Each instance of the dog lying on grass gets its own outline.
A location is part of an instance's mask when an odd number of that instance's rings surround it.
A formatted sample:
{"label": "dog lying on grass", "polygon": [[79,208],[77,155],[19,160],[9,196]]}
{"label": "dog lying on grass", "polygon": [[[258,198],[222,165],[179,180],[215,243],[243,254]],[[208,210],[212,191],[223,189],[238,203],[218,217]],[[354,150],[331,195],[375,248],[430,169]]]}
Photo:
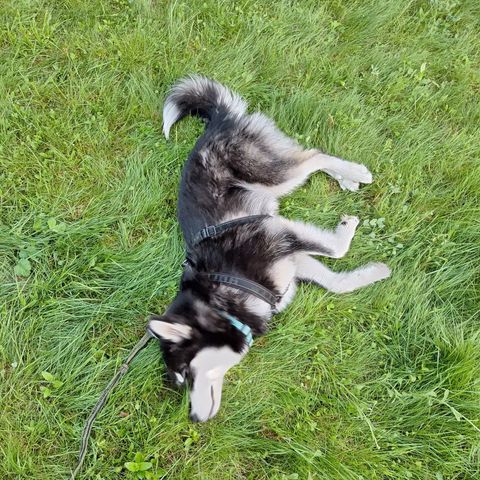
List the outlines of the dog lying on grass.
{"label": "dog lying on grass", "polygon": [[315,149],[305,149],[278,129],[272,120],[261,113],[247,113],[247,105],[242,98],[217,82],[200,76],[193,76],[179,81],[172,89],[165,103],[163,113],[163,130],[167,138],[173,124],[186,115],[198,115],[206,121],[206,130],[198,140],[183,170],[178,201],[178,218],[185,239],[187,255],[178,293],[164,315],[150,317],[149,329],[160,341],[169,376],[179,385],[190,382],[191,420],[204,422],[216,415],[220,406],[224,374],[245,356],[255,336],[264,334],[272,314],[284,310],[294,297],[298,281],[313,282],[335,293],[349,292],[386,278],[391,274],[389,269],[384,263],[371,263],[350,272],[333,272],[313,256],[340,258],[346,254],[359,221],[357,217],[344,215],[333,231],[281,217],[278,213],[278,199],[303,184],[311,173],[322,171],[335,178],[343,189],[357,191],[360,185],[372,183],[372,176],[367,167],[324,154]]}

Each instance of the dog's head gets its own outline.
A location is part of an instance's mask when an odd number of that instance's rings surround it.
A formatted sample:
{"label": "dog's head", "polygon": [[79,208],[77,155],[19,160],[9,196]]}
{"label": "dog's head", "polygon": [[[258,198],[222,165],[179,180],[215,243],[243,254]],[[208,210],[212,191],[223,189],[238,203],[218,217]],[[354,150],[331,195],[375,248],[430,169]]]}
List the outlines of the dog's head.
{"label": "dog's head", "polygon": [[199,300],[183,295],[174,302],[164,316],[151,316],[148,328],[153,335],[159,339],[169,377],[178,385],[191,384],[190,401],[190,416],[193,421],[205,421],[216,415],[220,406],[224,375],[230,368],[239,363],[248,351],[249,343],[247,337],[220,312]]}

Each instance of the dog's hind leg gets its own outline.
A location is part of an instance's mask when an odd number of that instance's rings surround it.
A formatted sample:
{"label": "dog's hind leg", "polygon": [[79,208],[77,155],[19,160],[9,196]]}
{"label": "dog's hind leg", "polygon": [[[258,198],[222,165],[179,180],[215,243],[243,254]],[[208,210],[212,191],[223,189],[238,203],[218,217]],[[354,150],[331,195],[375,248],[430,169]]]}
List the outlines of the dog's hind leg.
{"label": "dog's hind leg", "polygon": [[357,191],[362,183],[367,184],[372,182],[372,176],[368,169],[363,165],[350,162],[318,152],[317,150],[303,150],[299,145],[297,152],[292,149],[290,155],[294,159],[293,164],[285,173],[283,181],[273,185],[269,185],[258,183],[242,184],[249,190],[271,195],[277,198],[287,195],[297,188],[305,183],[311,174],[320,171],[324,172],[336,179],[343,190]]}
{"label": "dog's hind leg", "polygon": [[[322,153],[317,150],[313,155],[311,152],[309,158],[300,163],[296,168],[301,176],[306,170],[312,173],[315,171],[323,171],[338,181],[341,188],[345,190],[355,191],[359,189],[360,184],[369,184],[373,180],[372,175],[368,169],[363,165],[343,160],[339,158]],[[313,151],[307,151],[302,152],[306,154]]]}
{"label": "dog's hind leg", "polygon": [[364,165],[343,160],[339,158],[322,153],[317,150],[303,150],[299,145],[299,150],[291,153],[296,163],[288,172],[289,179],[281,185],[276,187],[277,190],[284,188],[287,194],[296,187],[304,183],[311,174],[321,170],[338,181],[340,186],[343,190],[358,191],[360,184],[369,184],[373,180],[372,175],[368,169]]}
{"label": "dog's hind leg", "polygon": [[296,255],[296,278],[301,281],[308,281],[313,282],[334,293],[347,293],[389,277],[390,275],[390,270],[388,266],[382,263],[371,263],[351,271],[343,272],[334,272],[315,259],[304,253],[301,253]]}
{"label": "dog's hind leg", "polygon": [[[249,163],[248,167],[256,178],[256,182],[248,180],[247,187],[251,190],[259,190],[274,196],[277,198],[286,195],[305,182],[312,173],[319,171],[323,171],[337,180],[342,189],[354,191],[358,190],[360,184],[367,184],[372,182],[372,175],[364,165],[346,161],[323,153],[316,149],[306,149],[295,140],[284,134],[271,119],[258,112],[243,118],[241,134],[246,138],[245,143],[248,147],[248,152],[250,156],[254,154],[255,162]],[[259,160],[263,157],[263,161]]]}
{"label": "dog's hind leg", "polygon": [[348,251],[357,226],[360,221],[356,216],[341,216],[341,221],[333,231],[319,228],[313,225],[278,217],[276,227],[286,233],[290,238],[295,250],[309,253],[315,255],[320,255],[335,258],[342,258]]}

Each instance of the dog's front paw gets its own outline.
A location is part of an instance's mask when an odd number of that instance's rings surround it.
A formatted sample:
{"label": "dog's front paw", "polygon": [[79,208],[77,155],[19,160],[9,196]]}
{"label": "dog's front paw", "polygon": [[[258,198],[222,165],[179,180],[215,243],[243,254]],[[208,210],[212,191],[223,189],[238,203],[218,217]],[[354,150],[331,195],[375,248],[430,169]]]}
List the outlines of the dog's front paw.
{"label": "dog's front paw", "polygon": [[376,262],[368,265],[370,276],[371,274],[371,282],[376,282],[388,278],[391,274],[391,269],[385,264],[380,262]]}
{"label": "dog's front paw", "polygon": [[358,217],[355,216],[343,215],[341,217],[341,221],[338,226],[346,229],[355,231],[360,221]]}

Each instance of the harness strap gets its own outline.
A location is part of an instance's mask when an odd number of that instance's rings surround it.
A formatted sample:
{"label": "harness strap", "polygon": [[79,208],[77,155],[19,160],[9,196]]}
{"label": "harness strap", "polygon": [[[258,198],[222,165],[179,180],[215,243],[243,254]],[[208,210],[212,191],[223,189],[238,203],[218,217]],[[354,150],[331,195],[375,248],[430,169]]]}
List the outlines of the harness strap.
{"label": "harness strap", "polygon": [[[268,289],[257,283],[242,277],[236,277],[228,274],[216,272],[214,273],[206,273],[200,272],[200,274],[215,282],[229,286],[253,295],[269,304],[274,312],[276,304],[281,300],[281,295],[276,295]],[[193,242],[194,247],[206,239],[213,238],[227,231],[242,225],[251,224],[270,217],[270,215],[265,214],[263,215],[252,215],[235,219],[215,225],[208,226],[199,231],[194,237]],[[187,251],[187,255],[183,266],[189,265],[195,269],[195,265]]]}
{"label": "harness strap", "polygon": [[242,225],[254,223],[266,218],[270,217],[270,215],[252,215],[249,216],[238,218],[225,222],[215,225],[210,225],[200,230],[195,236],[193,240],[193,244],[194,246],[200,243],[204,240],[208,238],[212,238],[217,236],[231,229]]}
{"label": "harness strap", "polygon": [[237,277],[222,273],[214,272],[216,273],[201,273],[201,275],[205,276],[215,282],[239,289],[240,290],[253,295],[269,304],[274,309],[277,303],[281,298],[281,296],[277,296],[268,289],[253,281],[241,277]]}

